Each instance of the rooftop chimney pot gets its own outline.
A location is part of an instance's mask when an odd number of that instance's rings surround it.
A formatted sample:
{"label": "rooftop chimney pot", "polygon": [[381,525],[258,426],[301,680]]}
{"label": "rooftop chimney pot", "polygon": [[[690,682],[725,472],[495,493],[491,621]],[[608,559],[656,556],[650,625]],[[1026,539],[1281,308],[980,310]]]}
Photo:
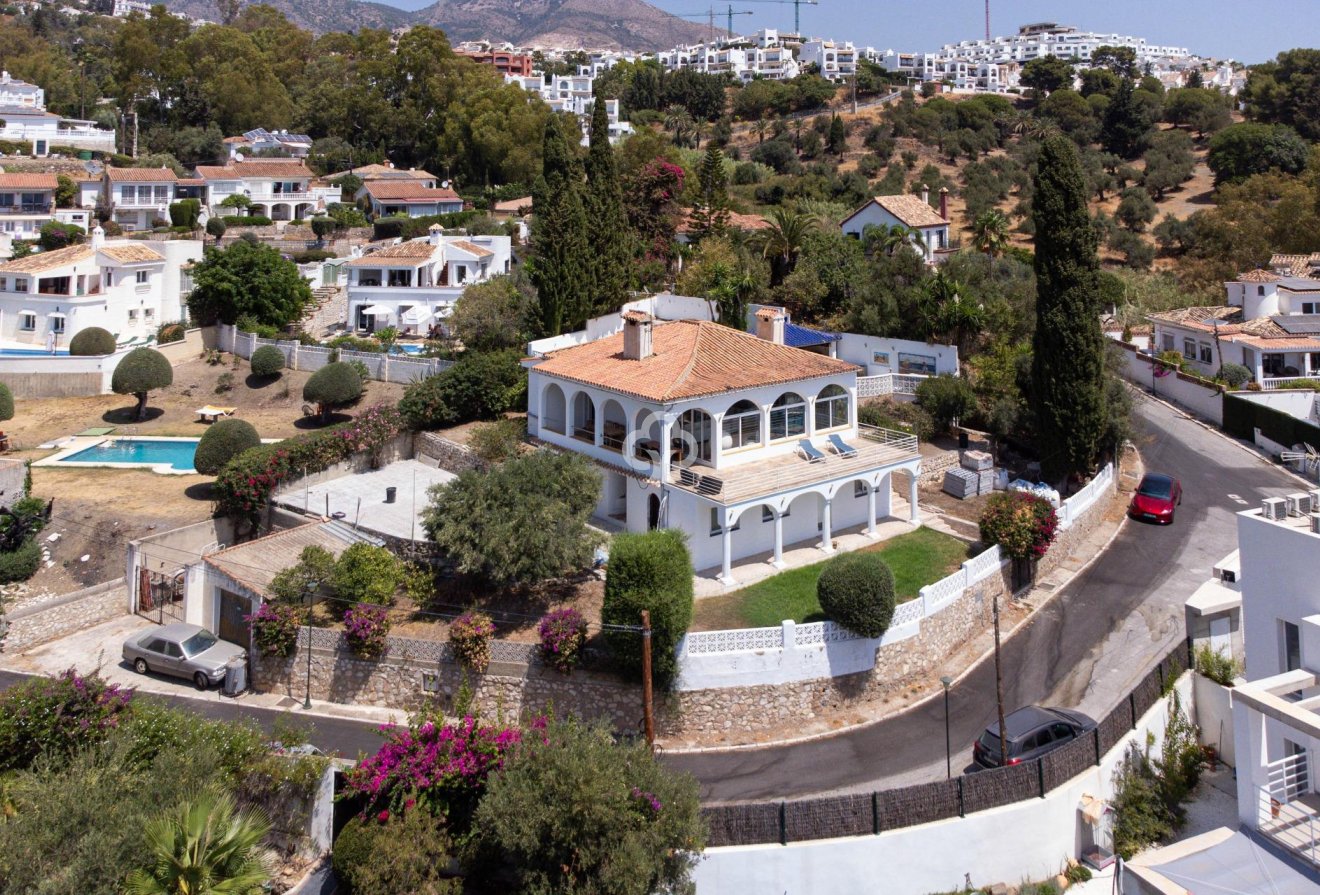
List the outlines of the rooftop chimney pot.
{"label": "rooftop chimney pot", "polygon": [[653,318],[645,312],[633,310],[623,313],[624,327],[624,358],[630,360],[643,360],[651,356],[653,352],[652,338]]}
{"label": "rooftop chimney pot", "polygon": [[929,188],[927,184],[923,183],[920,188],[921,190],[921,199],[924,204],[929,205]]}

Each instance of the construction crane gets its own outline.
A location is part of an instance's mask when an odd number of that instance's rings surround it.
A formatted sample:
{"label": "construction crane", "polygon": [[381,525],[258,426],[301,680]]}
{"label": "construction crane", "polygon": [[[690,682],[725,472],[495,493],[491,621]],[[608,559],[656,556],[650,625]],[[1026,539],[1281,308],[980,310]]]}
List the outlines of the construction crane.
{"label": "construction crane", "polygon": [[990,6],[990,0],[985,0],[985,39],[987,42],[991,40],[991,29]]}
{"label": "construction crane", "polygon": [[[705,18],[709,20],[710,40],[714,44],[715,36],[715,17],[718,11],[712,4],[707,10],[694,13],[668,13],[669,15],[680,18]],[[733,38],[733,15],[753,15],[754,11],[735,11],[730,4],[726,12],[728,23],[727,36]],[[783,0],[783,2],[791,2],[791,0]],[[753,0],[753,2],[760,2],[760,0]]]}
{"label": "construction crane", "polygon": [[805,5],[814,6],[819,4],[819,0],[741,0],[741,2],[756,3],[774,3],[784,5],[791,4],[794,8],[794,33],[800,37],[801,35],[800,20],[800,6]]}

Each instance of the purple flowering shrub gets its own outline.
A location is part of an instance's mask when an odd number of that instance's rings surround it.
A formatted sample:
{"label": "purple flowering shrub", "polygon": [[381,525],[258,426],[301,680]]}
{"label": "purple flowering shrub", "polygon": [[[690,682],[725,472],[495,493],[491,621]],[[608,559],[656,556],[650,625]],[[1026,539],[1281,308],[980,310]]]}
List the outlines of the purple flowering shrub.
{"label": "purple flowering shrub", "polygon": [[359,603],[348,609],[344,615],[345,635],[350,647],[358,657],[373,659],[378,658],[385,650],[390,624],[387,607],[373,604]]}
{"label": "purple flowering shrub", "polygon": [[118,727],[131,703],[133,690],[108,683],[95,673],[84,676],[69,668],[57,678],[33,678],[0,693],[0,772],[28,767],[39,755],[48,752],[67,754],[77,748],[98,742],[110,731]]}
{"label": "purple flowering shrub", "polygon": [[570,674],[579,661],[587,638],[587,621],[576,608],[568,607],[554,610],[543,616],[538,625],[541,655],[546,664],[565,674]]}
{"label": "purple flowering shrub", "polygon": [[[466,830],[491,774],[501,770],[508,755],[524,738],[520,728],[487,725],[470,715],[456,723],[439,725],[429,720],[411,728],[383,727],[388,739],[375,754],[344,775],[346,786],[341,798],[364,798],[364,815],[383,822],[416,806],[448,819],[452,828]],[[539,719],[531,729],[544,729],[545,719]]]}
{"label": "purple flowering shrub", "polygon": [[451,623],[449,629],[449,641],[461,662],[476,672],[484,672],[489,664],[490,656],[489,642],[495,632],[495,625],[487,615],[479,612],[468,612],[460,616]]}
{"label": "purple flowering shrub", "polygon": [[244,617],[249,624],[255,643],[264,655],[286,657],[292,654],[296,646],[301,612],[297,606],[264,602],[255,612]]}

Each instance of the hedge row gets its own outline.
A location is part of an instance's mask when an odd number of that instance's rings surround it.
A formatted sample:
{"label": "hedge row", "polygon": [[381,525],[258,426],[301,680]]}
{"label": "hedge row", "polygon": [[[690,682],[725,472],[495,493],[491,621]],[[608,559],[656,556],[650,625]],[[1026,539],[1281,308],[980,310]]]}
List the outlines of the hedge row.
{"label": "hedge row", "polygon": [[409,239],[427,235],[431,224],[438,224],[444,229],[453,229],[462,227],[479,214],[475,209],[451,213],[416,217],[393,216],[378,218],[373,225],[373,240],[379,240],[397,238]]}
{"label": "hedge row", "polygon": [[1269,406],[1225,393],[1223,400],[1223,428],[1235,437],[1250,440],[1254,439],[1254,430],[1258,428],[1265,437],[1288,448],[1300,443],[1307,444],[1320,451],[1320,427]]}

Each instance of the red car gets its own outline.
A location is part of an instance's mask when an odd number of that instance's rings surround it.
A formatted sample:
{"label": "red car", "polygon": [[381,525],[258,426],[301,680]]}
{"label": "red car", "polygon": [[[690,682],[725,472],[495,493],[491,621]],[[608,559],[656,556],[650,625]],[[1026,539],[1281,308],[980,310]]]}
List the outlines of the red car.
{"label": "red car", "polygon": [[1181,503],[1182,489],[1178,480],[1170,476],[1156,473],[1147,473],[1142,479],[1129,505],[1128,514],[1131,518],[1161,524],[1169,524],[1173,522],[1176,505]]}

